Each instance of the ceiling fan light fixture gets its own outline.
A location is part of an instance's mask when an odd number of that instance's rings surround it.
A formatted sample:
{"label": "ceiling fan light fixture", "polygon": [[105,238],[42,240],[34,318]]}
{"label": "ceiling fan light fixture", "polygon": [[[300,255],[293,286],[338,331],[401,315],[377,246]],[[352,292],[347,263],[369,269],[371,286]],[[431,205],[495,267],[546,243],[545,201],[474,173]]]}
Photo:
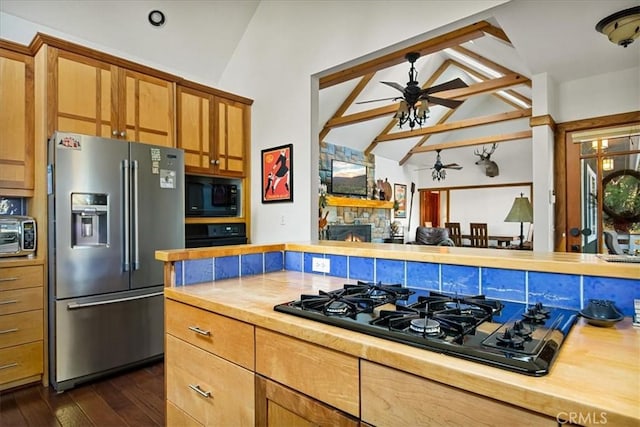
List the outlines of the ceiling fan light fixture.
{"label": "ceiling fan light fixture", "polygon": [[421,101],[418,106],[417,112],[417,116],[423,120],[423,121],[427,118],[428,118],[427,114],[429,113],[428,103],[425,101]]}
{"label": "ceiling fan light fixture", "polygon": [[595,28],[597,31],[607,36],[610,41],[625,48],[640,36],[640,5],[614,13],[598,22]]}

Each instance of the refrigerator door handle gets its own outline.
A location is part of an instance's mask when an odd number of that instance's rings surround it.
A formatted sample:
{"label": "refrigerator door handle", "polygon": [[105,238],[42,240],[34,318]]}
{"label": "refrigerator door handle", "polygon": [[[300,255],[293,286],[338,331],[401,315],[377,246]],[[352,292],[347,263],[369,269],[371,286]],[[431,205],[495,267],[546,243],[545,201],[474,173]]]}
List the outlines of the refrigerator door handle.
{"label": "refrigerator door handle", "polygon": [[70,310],[83,308],[109,304],[148,298],[163,295],[163,291],[158,292],[129,297],[112,299],[108,300],[100,301],[85,303],[69,303],[66,307]]}
{"label": "refrigerator door handle", "polygon": [[132,202],[134,210],[133,213],[133,221],[134,235],[132,241],[132,247],[134,259],[133,260],[133,269],[138,270],[140,266],[139,249],[139,208],[138,210],[139,203],[138,180],[138,163],[137,159],[132,161],[133,181],[133,197]]}
{"label": "refrigerator door handle", "polygon": [[130,268],[129,259],[130,261],[130,255],[129,250],[130,244],[129,240],[130,232],[129,209],[130,209],[129,202],[129,164],[128,160],[123,160],[122,164],[123,184],[124,188],[123,195],[123,220],[124,245],[123,250],[123,271],[128,272]]}

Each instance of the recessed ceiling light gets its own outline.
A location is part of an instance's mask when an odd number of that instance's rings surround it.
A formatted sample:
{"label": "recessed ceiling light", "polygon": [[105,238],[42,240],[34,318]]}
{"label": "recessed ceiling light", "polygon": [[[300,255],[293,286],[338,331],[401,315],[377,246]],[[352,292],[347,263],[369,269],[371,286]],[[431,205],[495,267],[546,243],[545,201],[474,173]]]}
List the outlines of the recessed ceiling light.
{"label": "recessed ceiling light", "polygon": [[163,12],[159,10],[153,10],[149,12],[148,16],[148,20],[150,24],[156,27],[159,27],[164,25],[166,21],[166,20],[165,16]]}

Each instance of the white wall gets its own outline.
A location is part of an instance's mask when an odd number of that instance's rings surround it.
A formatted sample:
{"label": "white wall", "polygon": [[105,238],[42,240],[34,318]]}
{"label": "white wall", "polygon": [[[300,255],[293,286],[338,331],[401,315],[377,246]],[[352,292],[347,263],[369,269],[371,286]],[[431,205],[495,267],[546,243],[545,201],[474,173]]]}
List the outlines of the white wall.
{"label": "white wall", "polygon": [[[553,117],[557,123],[633,111],[640,111],[640,58],[638,58],[638,67],[593,76],[564,83],[558,85],[559,113]],[[628,53],[633,55],[633,50]]]}
{"label": "white wall", "polygon": [[[466,206],[466,209],[451,208],[450,222],[460,222],[462,234],[470,234],[469,222],[487,223],[489,235],[512,236],[518,236],[520,232],[520,223],[508,223],[504,221],[512,206],[514,201],[521,193],[526,197],[531,198],[528,185],[508,187],[477,189],[450,190],[450,206]],[[525,238],[530,224],[524,223],[524,232]]]}
{"label": "white wall", "polygon": [[[296,241],[305,240],[315,235],[316,218],[317,146],[317,88],[311,76],[372,53],[499,4],[504,1],[425,1],[366,2],[366,8],[361,2],[313,1],[294,2],[284,1],[266,1],[261,3],[220,82],[228,90],[246,93],[255,100],[252,110],[252,137],[253,143],[252,176],[259,176],[259,154],[261,149],[290,142],[294,144],[295,180],[293,204],[262,205],[260,200],[259,181],[254,179],[252,191],[252,242]],[[280,226],[282,214],[286,217],[285,224]]]}

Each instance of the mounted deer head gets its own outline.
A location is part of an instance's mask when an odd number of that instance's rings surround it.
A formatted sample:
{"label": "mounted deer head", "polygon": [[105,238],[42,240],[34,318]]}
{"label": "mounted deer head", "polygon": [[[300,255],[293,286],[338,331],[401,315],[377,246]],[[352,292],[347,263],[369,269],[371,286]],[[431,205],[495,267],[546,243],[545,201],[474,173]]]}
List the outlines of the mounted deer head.
{"label": "mounted deer head", "polygon": [[499,175],[499,169],[497,163],[489,159],[494,152],[496,148],[497,144],[494,143],[490,151],[487,151],[483,146],[482,153],[474,150],[474,155],[480,156],[480,159],[474,163],[483,167],[484,167],[486,176],[490,177],[494,177]]}

